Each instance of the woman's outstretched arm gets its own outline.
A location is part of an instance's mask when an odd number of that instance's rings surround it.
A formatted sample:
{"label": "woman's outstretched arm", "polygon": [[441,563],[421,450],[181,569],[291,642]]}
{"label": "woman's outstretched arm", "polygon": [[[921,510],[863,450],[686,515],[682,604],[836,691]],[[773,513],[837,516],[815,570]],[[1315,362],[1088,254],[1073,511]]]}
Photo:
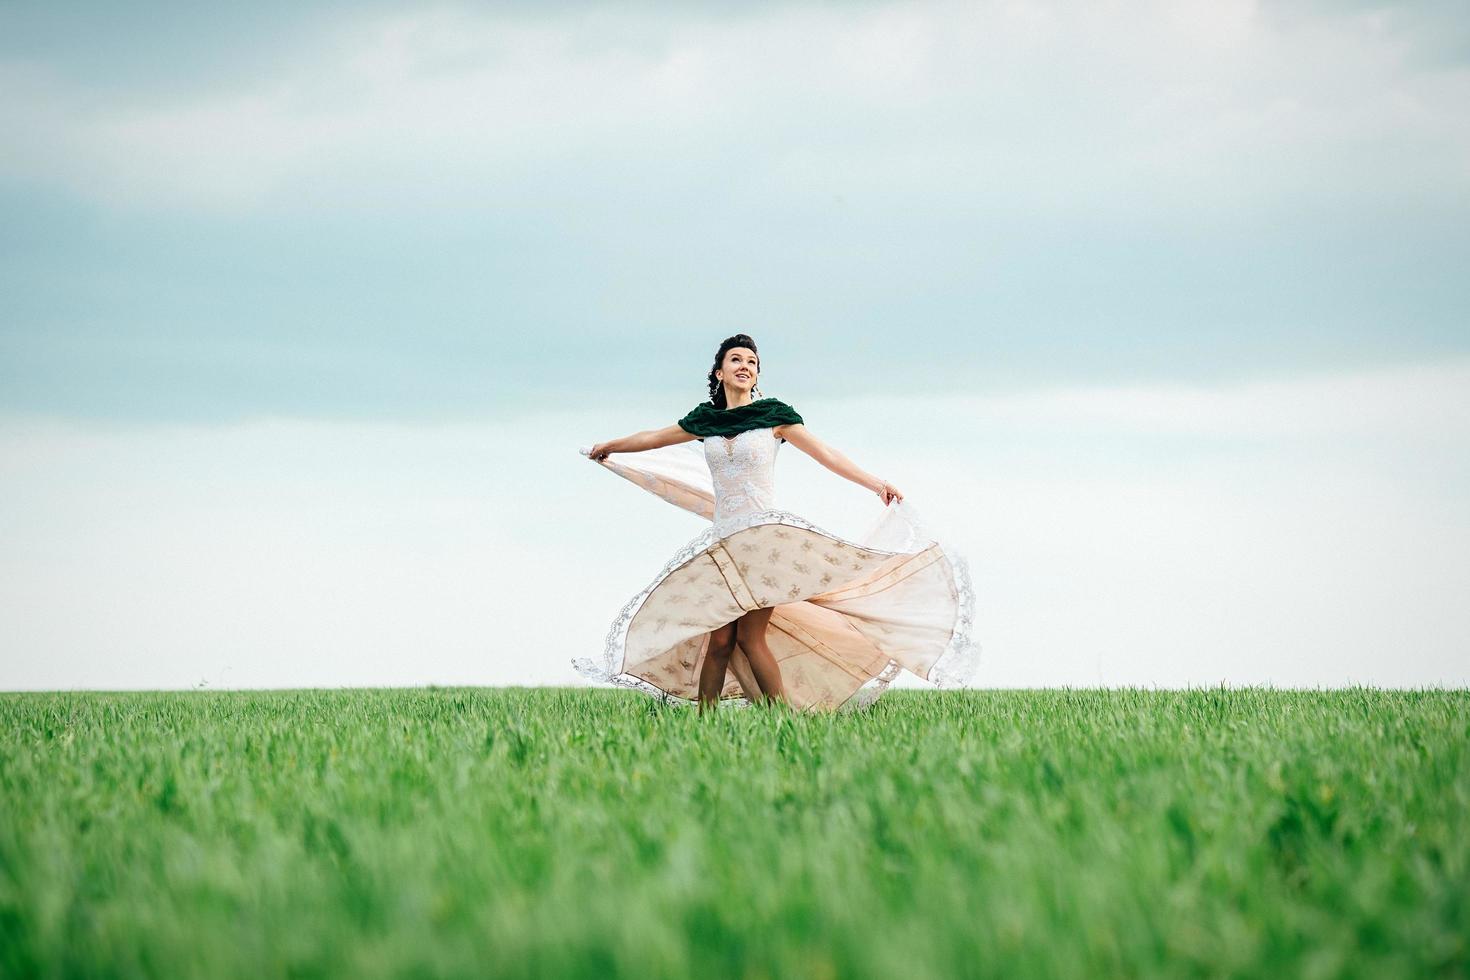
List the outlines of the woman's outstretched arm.
{"label": "woman's outstretched arm", "polygon": [[588,458],[595,460],[601,460],[611,453],[633,453],[691,441],[699,437],[674,424],[660,429],[644,431],[598,444],[592,447]]}
{"label": "woman's outstretched arm", "polygon": [[776,433],[833,472],[876,493],[886,506],[894,500],[903,500],[903,494],[886,481],[864,471],[837,449],[823,442],[799,423],[778,426]]}

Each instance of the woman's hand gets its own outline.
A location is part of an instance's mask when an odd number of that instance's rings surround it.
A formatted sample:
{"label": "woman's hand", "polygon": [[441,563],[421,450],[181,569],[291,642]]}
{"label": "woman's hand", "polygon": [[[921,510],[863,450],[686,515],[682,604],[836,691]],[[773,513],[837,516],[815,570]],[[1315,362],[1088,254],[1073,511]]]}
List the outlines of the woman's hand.
{"label": "woman's hand", "polygon": [[883,502],[885,506],[896,500],[900,502],[903,498],[902,492],[885,481],[880,481],[875,491]]}
{"label": "woman's hand", "polygon": [[611,441],[596,444],[592,447],[589,453],[589,458],[595,461],[599,461],[605,458],[611,451]]}

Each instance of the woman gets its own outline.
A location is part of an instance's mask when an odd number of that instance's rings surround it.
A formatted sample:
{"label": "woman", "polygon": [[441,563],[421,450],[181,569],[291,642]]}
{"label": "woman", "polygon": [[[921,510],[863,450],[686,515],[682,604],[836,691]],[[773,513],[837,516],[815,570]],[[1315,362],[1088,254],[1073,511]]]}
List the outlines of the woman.
{"label": "woman", "polygon": [[[855,707],[871,703],[903,667],[944,686],[962,685],[974,669],[977,653],[969,638],[974,598],[964,561],[929,538],[898,488],[866,472],[806,429],[800,415],[781,399],[759,396],[759,354],[751,337],[742,333],[722,341],[708,376],[710,397],[673,425],[597,444],[580,452],[674,504],[711,519],[712,527],[678,551],[655,580],[626,605],[609,630],[602,663],[574,659],[577,670],[594,679],[631,686],[686,705],[696,693],[701,714],[725,697],[803,709]],[[842,539],[774,505],[774,464],[777,448],[788,441],[837,474],[874,491],[888,510],[873,531],[858,542]],[[614,454],[637,454],[637,459],[612,461]]]}

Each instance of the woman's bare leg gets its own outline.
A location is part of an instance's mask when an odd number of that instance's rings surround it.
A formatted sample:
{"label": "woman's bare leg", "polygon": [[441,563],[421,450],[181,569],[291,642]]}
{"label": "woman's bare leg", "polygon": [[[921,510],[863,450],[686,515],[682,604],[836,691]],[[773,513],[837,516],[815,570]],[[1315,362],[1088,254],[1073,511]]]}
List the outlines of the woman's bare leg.
{"label": "woman's bare leg", "polygon": [[778,701],[789,705],[778,665],[772,652],[766,642],[765,634],[775,607],[769,607],[749,611],[736,622],[736,639],[746,656],[767,703]]}
{"label": "woman's bare leg", "polygon": [[736,641],[736,623],[732,622],[711,631],[707,652],[700,671],[698,713],[703,714],[707,709],[712,710],[717,706],[721,692],[725,684],[726,672]]}

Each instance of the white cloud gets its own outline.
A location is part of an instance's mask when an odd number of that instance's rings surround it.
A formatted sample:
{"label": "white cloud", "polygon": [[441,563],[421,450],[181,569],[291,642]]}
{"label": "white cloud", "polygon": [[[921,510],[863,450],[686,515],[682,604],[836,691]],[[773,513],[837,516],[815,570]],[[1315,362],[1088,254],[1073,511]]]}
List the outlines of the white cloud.
{"label": "white cloud", "polygon": [[[576,456],[575,447],[656,424],[625,404],[482,424],[402,426],[277,420],[229,426],[106,428],[12,417],[0,426],[0,688],[250,686],[458,683],[578,683],[567,662],[599,648],[611,617],[701,523]],[[816,401],[799,405],[812,431],[903,489],[907,497],[971,562],[979,593],[980,685],[1275,683],[1285,685],[1469,683],[1470,587],[1470,363],[1464,362],[1203,388],[1066,389],[985,398]],[[782,504],[839,533],[858,534],[879,514],[876,499],[791,449],[779,461]]]}
{"label": "white cloud", "polygon": [[[1470,443],[1470,414],[1465,411],[1470,385],[1470,360],[1459,358],[1313,375],[1249,378],[1216,384],[1162,383],[1060,387],[1006,395],[932,397],[930,401],[939,416],[965,419],[970,433],[1000,427],[1014,431],[1051,431],[1118,436],[1177,435],[1297,440],[1320,437],[1359,437],[1408,438],[1417,443]],[[868,400],[883,412],[898,410],[907,398],[879,395]]]}
{"label": "white cloud", "polygon": [[621,184],[655,189],[670,181],[715,180],[756,197],[797,202],[813,193],[880,196],[894,206],[982,207],[995,212],[1181,210],[1225,220],[1241,206],[1320,200],[1404,204],[1463,194],[1470,146],[1470,70],[1437,64],[1416,69],[1413,35],[1380,15],[1270,15],[1248,0],[1161,2],[1127,6],[1024,3],[889,5],[859,9],[779,6],[721,18],[607,10],[534,16],[447,9],[344,24],[277,76],[240,79],[234,92],[192,92],[184,79],[170,100],[132,104],[123,93],[97,93],[31,67],[0,66],[8,95],[0,116],[7,138],[0,174],[66,186],[118,206],[239,209],[307,195],[318,204],[392,193],[398,199],[512,205],[530,190],[576,197],[604,195]]}

